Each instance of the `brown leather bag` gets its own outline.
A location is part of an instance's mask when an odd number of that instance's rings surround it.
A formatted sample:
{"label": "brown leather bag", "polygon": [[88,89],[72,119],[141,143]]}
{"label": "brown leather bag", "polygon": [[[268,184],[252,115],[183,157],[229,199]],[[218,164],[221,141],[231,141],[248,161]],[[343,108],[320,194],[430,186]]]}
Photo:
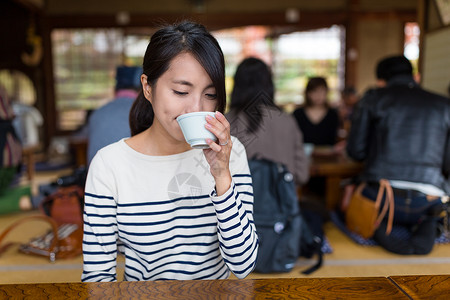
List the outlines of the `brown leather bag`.
{"label": "brown leather bag", "polygon": [[76,224],[82,226],[83,222],[82,215],[83,215],[84,195],[83,189],[77,185],[72,185],[74,186],[61,187],[42,201],[40,205],[40,209],[45,215],[49,216],[56,221],[58,225],[65,224]]}
{"label": "brown leather bag", "polygon": [[[351,199],[346,211],[346,225],[348,229],[358,234],[367,239],[372,237],[375,231],[379,226],[385,215],[389,211],[386,233],[389,235],[392,229],[394,214],[394,199],[393,192],[388,180],[382,179],[379,183],[379,188],[376,200],[374,201],[362,195],[361,191],[365,188],[365,183],[360,184],[352,195]],[[383,196],[386,191],[386,199],[382,211],[380,211],[380,207]]]}
{"label": "brown leather bag", "polygon": [[30,216],[20,219],[12,224],[0,234],[0,254],[15,243],[8,243],[1,246],[2,241],[6,236],[10,232],[23,223],[36,220],[41,220],[47,222],[52,228],[44,234],[33,239],[27,243],[20,245],[19,251],[23,253],[48,257],[50,261],[78,256],[82,253],[83,224],[82,217],[83,189],[78,186],[61,187],[54,193],[49,196],[42,202],[40,207],[43,212],[49,215],[42,215]]}

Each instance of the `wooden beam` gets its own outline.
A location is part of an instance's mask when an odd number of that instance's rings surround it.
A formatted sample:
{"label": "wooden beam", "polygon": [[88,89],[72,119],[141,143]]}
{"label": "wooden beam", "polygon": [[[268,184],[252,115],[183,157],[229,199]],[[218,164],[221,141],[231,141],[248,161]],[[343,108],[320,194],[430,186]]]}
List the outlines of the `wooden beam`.
{"label": "wooden beam", "polygon": [[27,0],[15,0],[13,1],[21,5],[30,11],[36,13],[42,13],[44,12],[43,7],[43,2],[40,6],[39,2]]}
{"label": "wooden beam", "polygon": [[172,23],[186,19],[198,22],[203,24],[211,30],[215,30],[227,28],[254,25],[277,26],[283,25],[290,26],[303,26],[308,27],[320,25],[331,25],[344,22],[346,16],[345,12],[321,13],[302,13],[299,21],[295,23],[290,23],[286,21],[284,12],[276,12],[274,13],[262,13],[252,14],[248,13],[236,14],[165,14],[143,15],[130,15],[130,21],[126,24],[120,24],[116,21],[116,17],[111,15],[82,15],[58,16],[48,16],[49,23],[54,28],[88,28],[111,27],[157,27],[162,24],[168,23]]}
{"label": "wooden beam", "polygon": [[[159,27],[161,24],[172,23],[186,19],[202,23],[211,30],[254,25],[273,26],[290,26],[305,30],[314,28],[327,27],[337,24],[345,24],[349,17],[349,12],[342,10],[340,11],[314,12],[312,11],[300,12],[300,17],[298,22],[291,23],[286,20],[285,11],[264,13],[226,13],[220,14],[216,13],[212,14],[151,14],[147,15],[131,14],[127,24],[121,24],[117,22],[115,15],[89,15],[81,14],[69,15],[47,16],[49,24],[53,28],[98,28],[143,27]],[[416,21],[416,10],[406,10],[404,11],[376,12],[358,12],[357,19],[397,19],[409,21]]]}

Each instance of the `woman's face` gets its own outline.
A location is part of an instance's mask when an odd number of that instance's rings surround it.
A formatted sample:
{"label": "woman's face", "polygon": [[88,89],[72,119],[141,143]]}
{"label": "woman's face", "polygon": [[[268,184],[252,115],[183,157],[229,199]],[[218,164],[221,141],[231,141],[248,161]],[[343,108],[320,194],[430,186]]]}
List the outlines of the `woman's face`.
{"label": "woman's face", "polygon": [[321,86],[319,86],[314,89],[308,92],[308,96],[311,101],[312,105],[323,105],[326,103],[327,99],[327,95],[328,91],[325,87]]}
{"label": "woman's face", "polygon": [[154,86],[150,86],[147,82],[147,75],[142,75],[141,81],[143,85],[144,95],[151,103],[153,107],[155,117],[152,127],[165,131],[164,134],[168,134],[167,137],[181,142],[185,141],[181,130],[176,119],[179,116],[186,113],[202,111],[215,111],[218,103],[216,91],[208,74],[191,53],[181,53],[172,60],[168,70],[159,78]]}

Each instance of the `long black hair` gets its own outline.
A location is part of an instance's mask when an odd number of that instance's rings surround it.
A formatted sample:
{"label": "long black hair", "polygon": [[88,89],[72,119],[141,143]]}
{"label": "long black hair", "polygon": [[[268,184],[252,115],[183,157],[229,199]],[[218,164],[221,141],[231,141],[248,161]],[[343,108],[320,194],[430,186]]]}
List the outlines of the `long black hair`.
{"label": "long black hair", "polygon": [[251,57],[245,59],[239,64],[234,77],[234,86],[231,95],[230,110],[234,111],[237,113],[244,113],[248,121],[248,125],[247,132],[255,132],[258,128],[262,119],[262,113],[258,108],[263,105],[276,108],[274,101],[274,87],[271,70],[263,61],[257,58]]}
{"label": "long black hair", "polygon": [[[184,21],[180,23],[163,27],[153,34],[147,47],[143,61],[143,72],[147,77],[148,84],[153,87],[156,85],[157,81],[168,69],[172,60],[181,53],[190,53],[195,57],[205,70],[211,79],[217,95],[218,102],[216,110],[224,112],[226,104],[225,81],[225,65],[222,51],[217,41],[207,30],[203,25],[187,21]],[[129,116],[129,122],[132,136],[144,131],[152,125],[154,117],[154,113],[151,103],[146,99],[141,91],[132,106]]]}

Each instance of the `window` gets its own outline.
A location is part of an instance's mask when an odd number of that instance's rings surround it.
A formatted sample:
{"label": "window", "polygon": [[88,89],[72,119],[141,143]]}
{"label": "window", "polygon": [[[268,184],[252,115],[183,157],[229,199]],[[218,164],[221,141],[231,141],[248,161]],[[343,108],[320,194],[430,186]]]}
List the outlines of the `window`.
{"label": "window", "polygon": [[309,77],[320,76],[326,78],[330,91],[329,98],[331,102],[335,102],[339,100],[339,93],[344,81],[342,68],[344,64],[341,53],[342,35],[343,28],[334,25],[333,27],[304,32],[297,32],[280,36],[274,43],[274,67],[277,91],[277,103],[282,104],[293,102],[300,105],[304,101],[303,92]]}
{"label": "window", "polygon": [[58,116],[57,127],[61,130],[72,130],[76,129],[85,123],[86,111],[94,110],[114,98],[115,77],[116,67],[123,64],[132,65],[141,65],[145,47],[142,51],[143,44],[147,45],[149,36],[126,36],[123,31],[118,29],[107,29],[67,30],[53,30],[52,34],[55,84],[55,99]]}
{"label": "window", "polygon": [[[87,112],[103,105],[114,98],[115,72],[117,65],[141,65],[152,29],[136,29],[137,34],[128,33],[121,29],[59,29],[52,32],[56,109],[58,113],[57,128],[62,131],[75,130],[84,124]],[[308,76],[321,76],[326,77],[330,88],[330,100],[337,100],[343,81],[341,46],[343,38],[343,28],[338,26],[305,32],[296,32],[272,37],[272,28],[261,26],[249,26],[217,31],[212,33],[218,40],[225,55],[226,71],[226,84],[227,94],[231,94],[234,73],[238,64],[246,57],[253,56],[261,58],[273,69],[276,91],[275,100],[278,105],[286,107],[292,104],[297,105],[303,103],[303,92]]]}
{"label": "window", "polygon": [[296,32],[282,35],[271,39],[271,28],[261,26],[251,26],[249,27],[237,28],[218,31],[213,33],[218,40],[225,55],[227,83],[227,95],[231,94],[234,73],[238,64],[246,57],[253,56],[260,58],[272,67],[276,91],[275,102],[280,106],[286,107],[303,103],[303,91],[310,76],[322,76],[326,78],[330,89],[330,101],[337,101],[339,97],[339,91],[343,84],[343,61],[341,52],[343,41],[343,27],[337,26],[318,30],[303,32]]}
{"label": "window", "polygon": [[419,77],[418,70],[419,48],[420,29],[417,23],[411,22],[405,24],[404,31],[405,40],[404,43],[404,56],[410,61],[413,66],[414,74],[417,80]]}

